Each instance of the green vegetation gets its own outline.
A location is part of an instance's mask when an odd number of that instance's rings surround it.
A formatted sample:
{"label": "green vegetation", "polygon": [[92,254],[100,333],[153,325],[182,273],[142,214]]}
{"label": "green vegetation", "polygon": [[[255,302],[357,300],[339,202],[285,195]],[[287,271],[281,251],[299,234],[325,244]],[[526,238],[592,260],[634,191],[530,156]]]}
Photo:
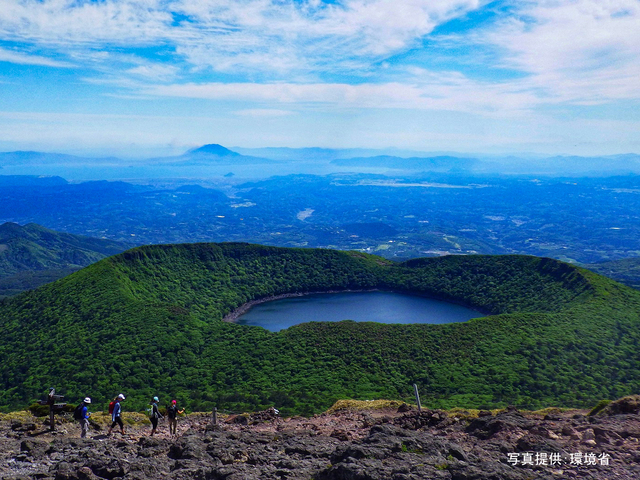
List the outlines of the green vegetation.
{"label": "green vegetation", "polygon": [[[640,391],[640,292],[583,269],[549,259],[524,256],[453,256],[413,260],[399,264],[361,253],[313,249],[291,249],[232,243],[148,246],[110,257],[44,287],[0,302],[1,409],[23,408],[54,385],[70,404],[91,395],[96,411],[121,391],[126,395],[125,410],[142,410],[153,395],[159,395],[163,404],[173,398],[191,411],[223,410],[246,411],[275,406],[285,414],[309,414],[326,410],[338,399],[412,398],[412,383],[418,383],[425,407],[489,408],[513,404],[528,408],[545,406],[590,407],[603,398],[616,398]],[[493,314],[470,322],[444,325],[391,325],[369,322],[307,323],[276,333],[221,321],[224,315],[248,301],[285,293],[374,288],[414,292],[463,303]]]}
{"label": "green vegetation", "polygon": [[125,251],[126,245],[118,242],[56,232],[32,223],[24,226],[9,222],[0,225],[0,299],[36,287],[63,277],[81,268],[108,256]]}
{"label": "green vegetation", "polygon": [[48,270],[34,271],[26,270],[0,279],[0,299],[33,289],[45,284],[49,283],[64,277],[80,269],[80,267],[75,268],[49,269]]}
{"label": "green vegetation", "polygon": [[589,412],[588,416],[593,416],[597,414],[610,404],[613,402],[610,400],[602,400]]}
{"label": "green vegetation", "polygon": [[595,272],[609,277],[617,281],[636,289],[640,290],[640,258],[629,258],[627,259],[585,265],[585,267]]}

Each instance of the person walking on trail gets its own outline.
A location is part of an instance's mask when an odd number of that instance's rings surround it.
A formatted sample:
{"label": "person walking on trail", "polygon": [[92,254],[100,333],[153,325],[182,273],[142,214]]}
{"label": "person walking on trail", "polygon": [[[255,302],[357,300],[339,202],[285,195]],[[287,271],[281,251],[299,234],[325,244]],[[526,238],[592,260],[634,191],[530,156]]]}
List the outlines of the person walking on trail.
{"label": "person walking on trail", "polygon": [[174,399],[169,407],[167,407],[167,414],[169,421],[170,435],[177,435],[177,415],[184,413],[185,409],[179,410],[177,406],[177,401]]}
{"label": "person walking on trail", "polygon": [[125,396],[123,394],[119,394],[114,401],[112,416],[112,424],[108,431],[108,435],[111,435],[112,431],[116,424],[120,426],[121,434],[125,436],[124,425],[121,416],[122,411],[120,403],[125,400]]}
{"label": "person walking on trail", "polygon": [[89,425],[89,418],[91,414],[88,411],[87,405],[91,404],[91,397],[86,397],[81,404],[79,404],[74,412],[74,418],[79,422],[81,429],[81,438],[85,438],[87,434]]}
{"label": "person walking on trail", "polygon": [[157,396],[153,397],[151,404],[150,419],[152,425],[152,430],[149,436],[153,436],[156,431],[159,419],[163,418],[163,415],[159,411],[158,406],[159,398]]}

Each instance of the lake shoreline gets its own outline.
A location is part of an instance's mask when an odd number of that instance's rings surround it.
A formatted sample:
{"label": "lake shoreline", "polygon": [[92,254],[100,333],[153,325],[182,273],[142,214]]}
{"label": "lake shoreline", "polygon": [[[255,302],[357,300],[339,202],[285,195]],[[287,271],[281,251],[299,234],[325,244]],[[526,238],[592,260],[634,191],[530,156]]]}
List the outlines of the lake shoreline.
{"label": "lake shoreline", "polygon": [[490,315],[492,313],[464,304],[464,303],[422,294],[419,292],[410,292],[402,290],[384,289],[375,288],[373,289],[358,289],[336,290],[329,290],[306,292],[291,293],[275,295],[249,301],[230,312],[223,317],[222,321],[229,323],[237,323],[237,320],[255,306],[260,304],[283,299],[322,294],[353,293],[385,292],[409,295],[425,298],[461,306],[478,312],[485,316]]}
{"label": "lake shoreline", "polygon": [[229,323],[236,323],[237,319],[248,311],[253,307],[260,304],[282,299],[300,297],[319,294],[350,293],[379,292],[388,290],[372,289],[359,289],[357,290],[331,290],[295,293],[282,294],[266,297],[265,297],[247,302],[235,309],[223,317],[222,321]]}

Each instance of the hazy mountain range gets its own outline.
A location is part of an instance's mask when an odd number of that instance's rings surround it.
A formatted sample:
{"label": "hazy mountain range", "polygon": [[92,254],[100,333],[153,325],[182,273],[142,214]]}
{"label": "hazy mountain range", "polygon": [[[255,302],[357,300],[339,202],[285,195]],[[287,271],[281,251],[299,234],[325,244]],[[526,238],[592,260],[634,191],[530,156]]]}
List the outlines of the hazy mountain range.
{"label": "hazy mountain range", "polygon": [[118,163],[123,161],[116,157],[105,157],[91,158],[52,152],[22,151],[14,151],[12,152],[4,152],[0,153],[0,166],[21,165],[30,164],[35,165],[56,163],[65,164],[74,164],[83,165],[89,162],[96,163]]}
{"label": "hazy mountain range", "polygon": [[324,167],[323,173],[342,172],[352,169],[362,172],[378,172],[382,169],[403,172],[463,172],[482,175],[504,174],[515,175],[576,176],[607,176],[640,173],[640,155],[632,154],[587,157],[571,156],[496,156],[458,154],[449,152],[433,152],[429,153],[394,149],[377,150],[367,149],[285,148],[247,148],[235,147],[231,150],[219,144],[209,144],[186,151],[182,155],[132,160],[113,157],[84,157],[59,153],[20,151],[0,153],[0,169],[4,168],[11,174],[28,174],[34,171],[20,171],[21,167],[47,166],[52,167],[72,166],[88,168],[97,168],[106,166],[137,167],[135,172],[123,172],[123,179],[128,174],[138,177],[158,178],[169,174],[158,172],[157,167],[228,167],[259,166],[251,173],[263,172],[264,178],[275,174],[306,173],[316,173],[319,165]]}
{"label": "hazy mountain range", "polygon": [[235,152],[217,144],[210,144],[189,150],[180,156],[170,157],[159,157],[148,160],[148,163],[178,166],[208,165],[212,164],[221,165],[249,165],[272,164],[277,162],[273,160],[256,156],[245,155]]}
{"label": "hazy mountain range", "polygon": [[370,157],[363,157],[336,159],[331,161],[332,164],[340,166],[360,167],[364,166],[388,168],[392,169],[405,170],[432,171],[438,172],[443,171],[447,172],[454,171],[470,171],[478,168],[481,162],[475,159],[454,157],[450,156],[422,157],[412,157],[406,158],[384,155]]}

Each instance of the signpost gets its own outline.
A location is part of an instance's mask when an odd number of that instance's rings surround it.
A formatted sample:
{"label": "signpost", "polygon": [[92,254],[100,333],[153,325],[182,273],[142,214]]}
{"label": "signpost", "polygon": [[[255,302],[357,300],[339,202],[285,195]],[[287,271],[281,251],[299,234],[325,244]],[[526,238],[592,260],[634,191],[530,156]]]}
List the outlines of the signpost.
{"label": "signpost", "polygon": [[54,413],[57,412],[62,411],[66,404],[67,403],[58,403],[57,400],[63,400],[64,396],[55,394],[55,388],[51,387],[49,391],[47,398],[43,400],[39,400],[38,403],[42,405],[49,405],[49,413],[50,429],[51,431],[55,430],[55,424]]}

